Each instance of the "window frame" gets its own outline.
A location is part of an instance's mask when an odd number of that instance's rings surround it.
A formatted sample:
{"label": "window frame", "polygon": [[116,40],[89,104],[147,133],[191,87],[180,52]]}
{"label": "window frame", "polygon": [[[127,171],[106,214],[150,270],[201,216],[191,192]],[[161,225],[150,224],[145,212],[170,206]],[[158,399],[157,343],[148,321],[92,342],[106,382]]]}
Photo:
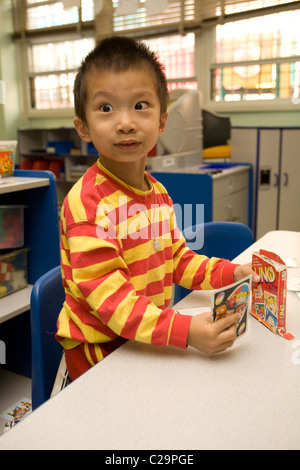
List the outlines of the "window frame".
{"label": "window frame", "polygon": [[[12,0],[13,8],[13,18],[15,30],[13,36],[16,46],[17,65],[21,79],[19,87],[20,101],[21,111],[23,118],[68,118],[74,116],[74,106],[67,107],[43,109],[36,109],[31,106],[31,100],[30,79],[35,76],[50,75],[52,71],[45,73],[31,72],[29,64],[29,48],[36,44],[46,44],[50,42],[54,42],[78,40],[89,37],[95,39],[94,26],[94,21],[82,21],[81,6],[79,8],[78,22],[70,23],[42,28],[30,29],[26,29],[27,14],[27,10],[43,4],[38,2],[37,3],[27,4],[26,0]],[[76,72],[78,67],[71,69],[60,70],[53,69],[53,74],[67,73],[71,71]],[[45,3],[54,3],[59,0],[49,0]]]}
{"label": "window frame", "polygon": [[[264,100],[224,102],[217,102],[211,99],[212,94],[211,77],[211,69],[219,65],[215,63],[216,39],[216,26],[220,21],[227,22],[236,19],[243,19],[247,13],[239,15],[230,15],[202,21],[198,28],[194,25],[190,32],[195,32],[194,67],[194,77],[198,84],[198,89],[202,94],[203,107],[207,107],[213,111],[222,113],[272,111],[300,111],[300,103],[287,99],[277,98],[270,100]],[[43,118],[74,117],[74,107],[44,109],[36,109],[31,107],[30,82],[29,77],[33,75],[29,71],[28,54],[28,45],[40,43],[46,43],[50,41],[79,39],[86,37],[92,37],[96,40],[94,25],[95,21],[82,22],[80,18],[79,23],[75,23],[36,30],[29,30],[15,33],[14,37],[17,44],[17,55],[21,79],[20,99],[22,108],[22,113],[25,118]],[[153,31],[151,35],[139,36],[140,39],[146,38],[163,36],[160,31]],[[285,10],[288,6],[283,6],[281,10]],[[175,79],[169,79],[171,84]],[[124,33],[131,34],[130,30]],[[169,31],[170,35],[176,33]],[[62,69],[61,73],[66,72]]]}
{"label": "window frame", "polygon": [[73,33],[68,35],[64,34],[55,37],[55,41],[53,40],[53,36],[46,36],[18,41],[17,53],[19,68],[21,79],[21,90],[20,90],[22,114],[28,118],[40,118],[74,117],[74,106],[66,107],[42,109],[36,109],[31,106],[31,100],[30,79],[36,76],[49,75],[53,74],[57,75],[76,71],[78,67],[69,69],[60,69],[62,70],[55,69],[43,72],[31,72],[29,65],[29,53],[28,49],[33,45],[38,44],[45,44],[48,42],[56,42],[77,40],[89,37],[94,38],[93,34],[86,34],[84,35]]}
{"label": "window frame", "polygon": [[[209,58],[207,61],[208,53],[206,56],[206,62],[204,66],[209,71],[208,75],[208,79],[205,84],[205,89],[204,94],[206,98],[204,101],[206,106],[213,111],[221,113],[229,113],[258,112],[263,111],[267,112],[280,111],[300,111],[300,100],[294,100],[292,97],[288,98],[276,98],[268,100],[251,100],[229,101],[214,101],[212,98],[212,70],[213,70],[221,66],[226,66],[230,67],[242,65],[259,65],[263,63],[273,63],[277,64],[300,60],[300,56],[292,56],[271,58],[266,60],[230,62],[225,63],[221,63],[216,62],[216,31],[217,23],[206,28],[210,31],[206,36],[210,36],[208,40],[207,38],[205,47],[209,50]],[[265,15],[256,15],[260,17]],[[274,13],[273,10],[270,14]],[[244,17],[239,19],[245,19]],[[275,12],[280,13],[280,11]]]}

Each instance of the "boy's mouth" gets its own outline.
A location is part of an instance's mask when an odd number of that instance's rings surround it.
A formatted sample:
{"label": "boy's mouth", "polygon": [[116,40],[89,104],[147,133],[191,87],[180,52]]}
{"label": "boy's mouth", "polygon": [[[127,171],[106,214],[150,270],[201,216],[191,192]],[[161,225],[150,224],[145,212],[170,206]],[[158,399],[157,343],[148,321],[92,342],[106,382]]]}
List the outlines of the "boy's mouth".
{"label": "boy's mouth", "polygon": [[120,149],[126,151],[130,151],[134,150],[138,148],[140,144],[140,142],[135,140],[122,140],[124,141],[117,142],[115,145]]}

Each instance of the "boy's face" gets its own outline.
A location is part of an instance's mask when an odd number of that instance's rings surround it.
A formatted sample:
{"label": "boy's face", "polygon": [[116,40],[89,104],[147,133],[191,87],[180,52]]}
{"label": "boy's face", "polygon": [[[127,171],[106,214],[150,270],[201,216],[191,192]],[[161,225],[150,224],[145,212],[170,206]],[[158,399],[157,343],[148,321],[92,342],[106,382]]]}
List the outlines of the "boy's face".
{"label": "boy's face", "polygon": [[86,78],[86,84],[87,96],[85,109],[86,123],[75,117],[74,124],[81,138],[87,142],[92,141],[101,156],[117,162],[133,162],[146,158],[149,152],[155,145],[159,136],[165,131],[167,113],[161,115],[160,104],[156,91],[154,74],[149,70],[131,69],[127,71],[118,73],[111,71],[98,71],[94,69],[89,72]]}

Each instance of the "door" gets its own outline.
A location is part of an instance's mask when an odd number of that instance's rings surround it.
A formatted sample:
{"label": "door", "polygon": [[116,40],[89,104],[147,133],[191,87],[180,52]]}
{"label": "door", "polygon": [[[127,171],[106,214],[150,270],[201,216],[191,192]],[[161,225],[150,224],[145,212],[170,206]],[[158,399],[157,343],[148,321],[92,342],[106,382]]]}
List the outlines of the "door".
{"label": "door", "polygon": [[257,170],[257,215],[256,236],[259,238],[269,231],[276,230],[277,226],[278,202],[279,176],[280,139],[280,129],[260,129],[259,134],[259,162]]}
{"label": "door", "polygon": [[283,230],[300,231],[300,129],[282,129],[282,136],[281,169],[281,175],[279,211],[279,218],[278,229]]}

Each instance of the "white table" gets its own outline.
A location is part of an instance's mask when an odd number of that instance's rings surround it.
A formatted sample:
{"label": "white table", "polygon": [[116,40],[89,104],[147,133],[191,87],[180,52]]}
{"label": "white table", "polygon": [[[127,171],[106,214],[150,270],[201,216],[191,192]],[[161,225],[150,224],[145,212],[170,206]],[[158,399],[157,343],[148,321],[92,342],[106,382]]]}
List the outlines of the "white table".
{"label": "white table", "polygon": [[[220,449],[300,449],[300,301],[295,293],[289,292],[287,302],[287,329],[295,335],[295,340],[288,341],[274,334],[250,315],[247,333],[236,341],[231,349],[220,355],[209,357],[201,354],[191,348],[186,351],[170,348],[160,348],[129,342],[100,363],[26,418],[0,439],[0,449],[148,449],[165,450]],[[235,260],[242,263],[250,261],[252,252],[262,247],[285,257],[297,258],[300,267],[300,233],[277,231],[268,233]],[[208,292],[191,294],[177,305],[180,311],[209,304],[210,296]],[[289,268],[288,277],[300,276],[300,268]]]}
{"label": "white table", "polygon": [[13,192],[19,191],[46,186],[49,186],[49,178],[24,177],[9,176],[11,177],[0,178],[0,194],[8,193]]}

